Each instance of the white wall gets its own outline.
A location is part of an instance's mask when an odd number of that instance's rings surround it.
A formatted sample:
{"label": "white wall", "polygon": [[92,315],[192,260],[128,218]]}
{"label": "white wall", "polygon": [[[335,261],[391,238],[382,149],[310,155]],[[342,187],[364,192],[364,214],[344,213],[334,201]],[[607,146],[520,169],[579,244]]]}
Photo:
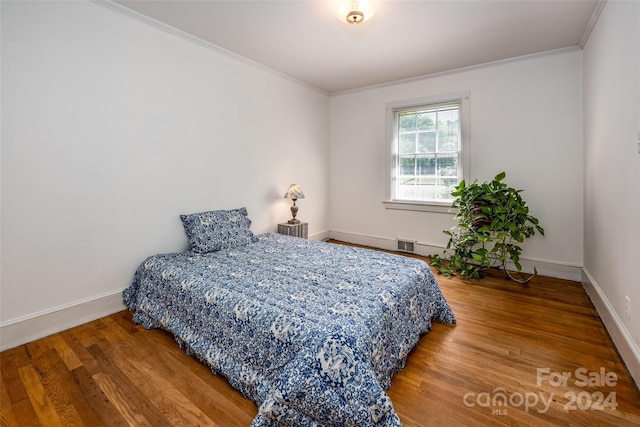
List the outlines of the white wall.
{"label": "white wall", "polygon": [[[307,197],[299,202],[299,218],[309,222],[310,235],[323,236],[328,230],[328,172],[329,96],[287,79],[90,2],[2,2],[2,154],[1,159],[2,219],[1,325],[7,326],[105,295],[121,300],[119,292],[131,282],[135,268],[149,254],[186,250],[188,244],[178,215],[182,213],[247,206],[255,233],[275,231],[277,223],[290,218],[289,201],[282,198],[290,183],[299,182]],[[7,336],[3,327],[3,347]]]}
{"label": "white wall", "polygon": [[[640,155],[638,146],[640,135],[640,2],[608,1],[583,51],[584,69],[584,116],[585,152],[584,162],[585,180],[584,196],[585,228],[584,263],[589,289],[601,315],[628,367],[638,383],[640,383],[640,279],[638,271],[640,264]],[[626,317],[624,296],[631,298],[631,317]]]}
{"label": "white wall", "polygon": [[[582,140],[581,51],[561,51],[503,62],[421,79],[335,95],[331,100],[330,195],[330,228],[335,236],[383,242],[397,237],[414,239],[429,246],[444,246],[448,238],[442,231],[455,225],[451,214],[387,210],[381,202],[386,199],[385,184],[388,174],[385,168],[385,104],[390,102],[470,90],[470,115],[471,179],[489,180],[502,171],[506,171],[508,184],[524,190],[523,196],[546,232],[546,237],[535,236],[525,243],[523,255],[539,264],[548,261],[551,269],[558,264],[569,267],[569,275],[578,273],[582,262]],[[549,275],[561,275],[566,273],[546,271]]]}

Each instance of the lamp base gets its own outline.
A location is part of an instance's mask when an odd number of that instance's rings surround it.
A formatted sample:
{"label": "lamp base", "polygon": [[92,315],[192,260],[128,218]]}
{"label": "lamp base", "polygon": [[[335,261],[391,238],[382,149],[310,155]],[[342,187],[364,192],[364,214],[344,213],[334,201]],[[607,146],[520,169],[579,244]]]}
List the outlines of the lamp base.
{"label": "lamp base", "polygon": [[289,224],[299,224],[300,222],[296,217],[297,213],[299,208],[298,207],[295,203],[297,199],[294,198],[293,200],[293,204],[290,209],[291,209],[292,217],[293,218],[288,221]]}

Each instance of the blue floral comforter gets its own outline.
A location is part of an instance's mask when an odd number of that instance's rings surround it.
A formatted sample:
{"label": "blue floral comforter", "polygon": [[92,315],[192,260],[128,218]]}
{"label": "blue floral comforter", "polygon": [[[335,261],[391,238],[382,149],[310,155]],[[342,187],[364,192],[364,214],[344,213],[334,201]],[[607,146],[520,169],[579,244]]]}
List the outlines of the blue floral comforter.
{"label": "blue floral comforter", "polygon": [[150,256],[138,267],[133,284],[123,292],[126,306],[134,312],[133,320],[147,328],[163,328],[173,333],[181,346],[207,364],[213,372],[225,375],[232,386],[257,403],[259,411],[251,426],[397,426],[401,424],[386,393],[393,375],[404,367],[407,354],[417,344],[420,335],[431,330],[431,321],[455,323],[455,318],[426,262],[386,253],[275,234],[263,234],[247,246],[204,254],[188,252]]}

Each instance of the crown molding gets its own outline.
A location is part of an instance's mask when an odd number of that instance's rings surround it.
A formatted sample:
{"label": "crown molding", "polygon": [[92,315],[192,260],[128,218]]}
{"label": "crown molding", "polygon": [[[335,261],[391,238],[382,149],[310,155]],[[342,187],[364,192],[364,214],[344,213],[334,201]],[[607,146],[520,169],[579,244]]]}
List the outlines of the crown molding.
{"label": "crown molding", "polygon": [[499,65],[508,64],[540,57],[544,57],[582,50],[579,46],[576,45],[567,47],[504,59],[480,64],[457,68],[429,74],[398,80],[391,81],[379,84],[333,92],[329,96],[335,96],[360,92],[401,84],[414,82],[471,71],[493,67]]}
{"label": "crown molding", "polygon": [[203,47],[263,71],[325,95],[330,96],[329,92],[305,82],[285,73],[281,72],[238,54],[169,25],[121,5],[110,0],[90,0],[91,2],[109,9],[123,15],[136,20]]}
{"label": "crown molding", "polygon": [[579,43],[580,48],[584,48],[592,31],[596,24],[601,14],[604,7],[608,0],[599,0],[596,5],[588,23],[583,33]]}

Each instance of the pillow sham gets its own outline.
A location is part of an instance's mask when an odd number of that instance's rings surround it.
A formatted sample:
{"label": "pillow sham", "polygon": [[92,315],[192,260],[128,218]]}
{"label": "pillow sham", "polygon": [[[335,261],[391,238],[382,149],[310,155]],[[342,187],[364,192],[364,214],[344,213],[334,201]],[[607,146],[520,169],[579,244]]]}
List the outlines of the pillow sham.
{"label": "pillow sham", "polygon": [[238,209],[209,211],[205,212],[184,215],[180,215],[189,243],[192,252],[201,253],[213,252],[224,249],[244,246],[252,242],[254,236],[250,229],[251,221],[248,217],[247,209],[243,207]]}

